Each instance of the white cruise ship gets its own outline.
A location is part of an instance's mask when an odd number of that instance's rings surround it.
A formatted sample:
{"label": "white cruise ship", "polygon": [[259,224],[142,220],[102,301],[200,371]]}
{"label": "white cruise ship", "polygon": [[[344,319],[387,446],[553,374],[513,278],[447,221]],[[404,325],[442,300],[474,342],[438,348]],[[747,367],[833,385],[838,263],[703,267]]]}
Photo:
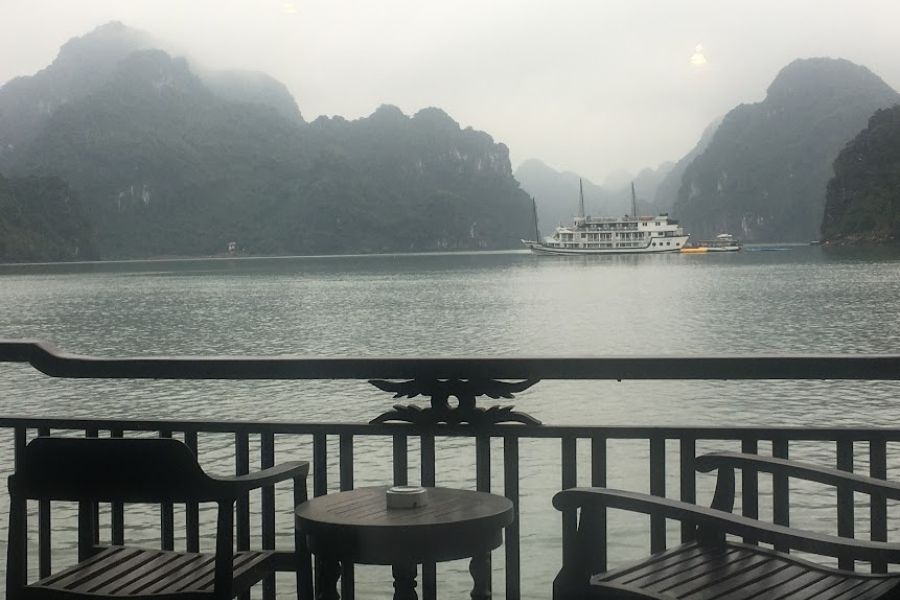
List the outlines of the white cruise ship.
{"label": "white cruise ship", "polygon": [[[547,255],[581,255],[679,252],[688,242],[689,234],[685,234],[677,220],[672,219],[666,214],[654,216],[593,217],[584,215],[584,198],[581,190],[578,213],[572,226],[558,226],[551,236],[545,237],[543,241],[521,240],[534,254]],[[634,188],[632,183],[632,212],[636,214]],[[535,210],[535,238],[538,240],[536,214]]]}

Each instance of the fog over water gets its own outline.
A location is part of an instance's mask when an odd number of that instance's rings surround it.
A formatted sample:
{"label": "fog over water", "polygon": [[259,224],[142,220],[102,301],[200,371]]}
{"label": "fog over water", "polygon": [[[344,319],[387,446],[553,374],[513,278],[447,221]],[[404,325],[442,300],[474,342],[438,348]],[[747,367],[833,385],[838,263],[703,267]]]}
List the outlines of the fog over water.
{"label": "fog over water", "polygon": [[900,70],[896,26],[900,19],[900,4],[887,0],[858,3],[802,0],[789,3],[763,0],[724,3],[693,0],[674,3],[565,1],[536,3],[463,1],[438,3],[405,1],[195,0],[189,3],[145,0],[49,0],[38,4],[6,0],[0,6],[0,82],[36,72],[51,62],[62,43],[112,19],[149,31],[206,67],[258,69],[286,83],[308,121],[320,115],[367,116],[383,103],[395,104],[409,114],[428,106],[440,106],[463,125],[485,130],[510,147],[514,166],[534,156],[558,168],[573,170],[598,181],[618,170],[636,170],[679,158],[693,146],[705,125],[741,102],[759,101],[778,70],[796,58],[815,56],[842,57],[868,67],[895,88],[900,87]]}

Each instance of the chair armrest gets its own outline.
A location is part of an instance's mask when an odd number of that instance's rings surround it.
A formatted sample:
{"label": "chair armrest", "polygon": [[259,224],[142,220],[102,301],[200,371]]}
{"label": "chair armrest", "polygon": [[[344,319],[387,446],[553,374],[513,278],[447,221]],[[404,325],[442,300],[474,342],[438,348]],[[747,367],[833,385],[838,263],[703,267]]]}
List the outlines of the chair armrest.
{"label": "chair armrest", "polygon": [[730,452],[704,454],[696,459],[696,469],[702,472],[708,472],[719,469],[727,468],[758,471],[798,478],[828,485],[839,486],[859,492],[871,494],[882,494],[887,498],[900,500],[900,484],[880,479],[859,475],[836,469],[818,466],[790,460],[757,455]]}
{"label": "chair armrest", "polygon": [[552,503],[558,510],[565,511],[579,509],[588,510],[605,507],[661,516],[710,528],[724,533],[752,538],[763,543],[782,544],[795,549],[819,555],[835,557],[849,555],[858,560],[900,563],[900,545],[821,534],[768,523],[742,516],[675,500],[635,492],[604,488],[573,488],[556,493]]}
{"label": "chair armrest", "polygon": [[226,477],[209,477],[222,496],[231,497],[255,489],[272,485],[276,483],[290,479],[304,478],[308,475],[309,462],[291,461],[261,470],[246,474]]}

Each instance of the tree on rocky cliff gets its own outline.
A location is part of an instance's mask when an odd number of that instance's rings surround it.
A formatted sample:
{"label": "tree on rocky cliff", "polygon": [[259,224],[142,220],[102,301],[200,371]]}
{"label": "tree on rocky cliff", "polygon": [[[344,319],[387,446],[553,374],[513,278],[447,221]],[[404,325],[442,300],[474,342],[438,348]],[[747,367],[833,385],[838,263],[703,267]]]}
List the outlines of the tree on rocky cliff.
{"label": "tree on rocky cliff", "polygon": [[835,242],[882,241],[900,241],[900,104],[891,108],[877,111],[869,121],[868,127],[858,134],[840,153],[834,163],[834,176],[828,184],[825,211],[822,227],[822,238]]}

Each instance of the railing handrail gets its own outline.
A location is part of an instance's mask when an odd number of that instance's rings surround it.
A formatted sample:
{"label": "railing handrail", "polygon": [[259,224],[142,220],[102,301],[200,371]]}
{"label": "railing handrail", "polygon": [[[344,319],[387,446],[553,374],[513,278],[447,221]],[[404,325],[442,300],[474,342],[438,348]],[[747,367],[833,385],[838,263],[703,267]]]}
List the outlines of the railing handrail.
{"label": "railing handrail", "polygon": [[147,356],[112,358],[87,356],[63,352],[46,342],[34,340],[0,340],[0,362],[28,363],[40,372],[52,377],[123,379],[218,379],[225,380],[248,379],[402,379],[409,378],[442,379],[627,380],[821,380],[900,380],[900,354],[865,355],[861,354],[783,355],[565,357],[512,357],[426,358],[392,357],[317,358],[293,356]]}
{"label": "railing handrail", "polygon": [[[354,488],[354,439],[358,436],[388,436],[395,485],[405,485],[417,469],[421,485],[436,485],[436,437],[472,437],[475,448],[475,487],[483,492],[500,492],[491,475],[493,457],[503,454],[503,493],[519,508],[520,448],[530,447],[525,438],[559,439],[560,488],[572,488],[579,483],[579,458],[589,453],[590,485],[606,486],[610,440],[646,440],[650,494],[665,498],[674,491],[667,480],[678,477],[677,496],[682,502],[697,502],[696,450],[714,440],[737,442],[744,453],[767,452],[770,440],[773,457],[789,458],[791,442],[806,440],[834,444],[837,468],[854,473],[854,455],[868,445],[868,476],[887,478],[888,442],[900,442],[900,428],[765,426],[638,426],[542,425],[527,419],[509,423],[508,407],[474,407],[476,397],[509,398],[541,380],[900,380],[900,354],[863,355],[647,356],[601,357],[453,357],[449,358],[375,357],[332,358],[288,356],[179,356],[99,357],[67,353],[38,340],[0,340],[0,363],[24,363],[49,376],[72,378],[202,380],[372,380],[380,390],[402,397],[431,397],[431,408],[395,406],[395,411],[377,416],[372,423],[45,417],[0,415],[0,430],[12,429],[13,457],[20,457],[29,437],[72,430],[78,435],[124,437],[138,432],[182,439],[196,453],[200,434],[233,434],[235,474],[245,474],[256,459],[255,436],[261,467],[274,465],[276,434],[297,434],[310,437],[314,495]],[[521,595],[519,515],[505,534],[506,597],[517,600]],[[48,504],[38,506],[39,572],[43,577],[51,572],[51,512]],[[790,490],[786,478],[774,477],[770,483],[774,524],[789,525]],[[838,490],[838,535],[854,538],[855,508],[852,491]],[[260,497],[263,547],[275,548],[275,494],[270,490]],[[887,501],[873,498],[869,508],[871,540],[887,540]],[[758,517],[760,482],[753,474],[742,474],[743,516]],[[251,533],[250,502],[244,498],[236,508],[239,548],[249,548]],[[200,514],[198,506],[186,506],[185,527],[188,550],[199,550]],[[175,518],[172,505],[161,508],[160,535],[166,548],[174,547]],[[651,551],[663,551],[666,546],[666,521],[658,514],[650,519]],[[114,544],[124,540],[125,518],[121,504],[110,508],[110,533]],[[435,598],[436,570],[423,567],[423,598]],[[432,419],[385,423],[382,418],[429,412]],[[563,515],[563,536],[576,527],[572,517]],[[347,575],[347,598],[353,598],[353,570]],[[693,528],[682,525],[682,541],[693,539]],[[884,572],[885,560],[872,560],[872,570]],[[506,420],[492,422],[475,418],[498,414]],[[606,566],[605,528],[602,554],[597,565]],[[330,480],[336,455],[338,480]],[[274,600],[273,585],[262,596]],[[452,409],[447,400],[451,395],[459,401]],[[513,383],[496,380],[525,380]]]}
{"label": "railing handrail", "polygon": [[[392,435],[418,436],[424,434],[445,437],[472,437],[486,430],[466,424],[454,425],[440,424],[427,427],[410,423],[387,423],[225,420],[191,419],[186,420],[77,417],[41,417],[0,415],[0,428],[125,430],[132,431],[175,431],[229,433],[309,434]],[[673,425],[651,426],[615,425],[532,425],[499,423],[490,425],[489,432],[490,437],[546,438],[663,439],[733,440],[752,439],[762,441],[788,440],[793,441],[873,441],[900,442],[900,427],[846,427],[736,426],[683,426]]]}

